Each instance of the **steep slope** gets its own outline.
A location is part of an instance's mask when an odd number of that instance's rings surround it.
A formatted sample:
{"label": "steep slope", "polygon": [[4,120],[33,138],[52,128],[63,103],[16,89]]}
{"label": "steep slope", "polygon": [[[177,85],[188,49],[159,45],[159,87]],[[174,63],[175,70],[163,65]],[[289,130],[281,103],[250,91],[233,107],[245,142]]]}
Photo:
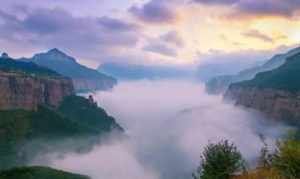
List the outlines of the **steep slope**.
{"label": "steep slope", "polygon": [[269,71],[257,74],[254,79],[233,84],[229,88],[225,96],[232,99],[236,100],[236,104],[256,109],[263,112],[269,116],[276,119],[300,123],[300,57],[300,52],[287,59],[285,64],[276,69]]}
{"label": "steep slope", "polygon": [[111,89],[117,82],[116,79],[101,73],[96,70],[86,67],[76,62],[74,58],[69,56],[57,49],[53,49],[45,53],[36,54],[32,58],[28,59],[23,58],[22,60],[28,60],[33,62],[41,66],[43,66],[58,72],[59,73],[72,79],[76,91],[105,90]]}
{"label": "steep slope", "polygon": [[74,94],[73,86],[71,80],[67,78],[62,76],[55,72],[46,68],[40,67],[33,63],[29,62],[23,62],[14,60],[8,57],[6,53],[0,59],[0,109],[4,110],[7,109],[22,109],[33,110],[37,109],[38,105],[42,104],[57,107],[64,97]]}
{"label": "steep slope", "polygon": [[208,92],[214,94],[218,94],[226,91],[228,87],[230,84],[246,80],[249,80],[254,78],[256,74],[278,68],[279,67],[284,64],[287,58],[291,57],[300,52],[300,47],[293,49],[288,52],[284,54],[280,54],[273,57],[263,65],[244,70],[240,72],[236,75],[231,75],[219,76],[214,78],[206,83],[206,88]]}
{"label": "steep slope", "polygon": [[80,174],[75,174],[54,169],[46,167],[40,167],[34,166],[36,167],[23,167],[15,168],[5,171],[0,172],[0,179],[91,179],[87,176],[79,175]]}

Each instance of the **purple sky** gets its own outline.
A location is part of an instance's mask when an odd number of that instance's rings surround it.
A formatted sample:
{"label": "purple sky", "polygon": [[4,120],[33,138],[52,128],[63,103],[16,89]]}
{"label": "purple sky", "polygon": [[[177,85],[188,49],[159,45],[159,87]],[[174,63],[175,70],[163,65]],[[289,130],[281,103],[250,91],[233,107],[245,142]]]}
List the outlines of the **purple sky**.
{"label": "purple sky", "polygon": [[[35,53],[53,48],[58,48],[77,58],[83,63],[94,66],[106,62],[115,61],[146,64],[150,63],[161,64],[172,64],[193,63],[206,60],[205,58],[213,51],[222,51],[226,56],[251,49],[257,52],[273,51],[278,48],[295,46],[300,38],[300,34],[296,32],[296,28],[300,26],[298,22],[299,18],[300,1],[296,0],[112,0],[108,1],[100,0],[87,0],[83,2],[79,0],[29,0],[25,1],[15,0],[5,0],[1,2],[0,13],[0,51],[6,51],[12,56],[18,57],[23,56],[30,56]],[[283,25],[289,23],[289,31],[281,27],[275,33],[274,26],[278,19]],[[242,29],[235,34],[228,24],[235,18],[236,27]],[[260,24],[265,21],[271,25],[265,27]],[[248,18],[252,20],[247,25]]]}

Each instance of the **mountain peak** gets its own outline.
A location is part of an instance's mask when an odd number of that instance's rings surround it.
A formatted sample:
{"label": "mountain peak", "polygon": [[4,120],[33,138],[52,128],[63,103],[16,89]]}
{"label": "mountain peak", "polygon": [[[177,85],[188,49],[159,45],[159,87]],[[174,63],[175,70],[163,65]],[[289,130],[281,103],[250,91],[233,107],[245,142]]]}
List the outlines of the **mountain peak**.
{"label": "mountain peak", "polygon": [[67,55],[67,54],[60,50],[56,48],[54,48],[50,50],[45,53],[36,54],[33,58],[40,58],[45,59],[58,60],[63,61],[76,62],[74,58]]}
{"label": "mountain peak", "polygon": [[3,54],[2,52],[1,58],[7,59],[10,58],[8,54],[4,52]]}
{"label": "mountain peak", "polygon": [[46,53],[51,54],[57,54],[64,55],[65,57],[66,54],[60,50],[56,48],[54,48],[50,50]]}

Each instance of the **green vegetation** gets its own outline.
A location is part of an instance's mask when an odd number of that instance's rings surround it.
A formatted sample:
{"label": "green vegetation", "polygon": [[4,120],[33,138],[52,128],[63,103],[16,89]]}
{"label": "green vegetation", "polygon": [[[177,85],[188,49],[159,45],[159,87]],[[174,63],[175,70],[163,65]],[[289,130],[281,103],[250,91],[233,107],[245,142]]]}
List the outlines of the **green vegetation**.
{"label": "green vegetation", "polygon": [[[113,129],[122,131],[122,128],[116,123],[114,119],[106,114],[104,110],[100,108],[94,103],[82,97],[76,96],[70,96],[64,100],[58,109],[53,109],[46,106],[40,106],[37,111],[12,110],[10,111],[0,111],[1,118],[0,123],[0,169],[15,166],[18,164],[22,164],[32,157],[29,157],[37,153],[44,148],[39,144],[34,143],[29,145],[24,145],[35,140],[42,140],[50,142],[71,138],[87,136],[98,136],[103,133],[108,132]],[[90,144],[98,141],[90,141],[86,139],[86,144]]]}
{"label": "green vegetation", "polygon": [[240,153],[234,145],[225,140],[226,141],[222,141],[217,144],[210,144],[205,148],[202,156],[200,157],[202,158],[201,165],[198,169],[196,173],[194,175],[194,179],[228,179],[235,173],[243,170],[244,168],[244,162]]}
{"label": "green vegetation", "polygon": [[0,70],[6,72],[10,72],[23,74],[33,76],[46,77],[50,77],[63,78],[63,76],[62,76],[56,72],[51,70],[37,65],[31,62],[25,62],[19,61],[9,58],[0,58]]}
{"label": "green vegetation", "polygon": [[251,87],[266,88],[285,90],[292,92],[296,92],[300,91],[300,77],[299,79],[300,71],[300,53],[297,54],[287,59],[286,63],[278,68],[271,71],[261,73],[257,74],[255,78],[252,80],[242,82],[233,84],[233,86]]}
{"label": "green vegetation", "polygon": [[277,146],[277,150],[273,156],[272,163],[272,167],[278,171],[281,175],[282,176],[287,179],[296,179],[300,178],[300,142],[293,138],[289,138],[289,139],[282,141],[278,142]]}
{"label": "green vegetation", "polygon": [[[267,145],[262,149],[262,153],[261,158],[258,165],[256,169],[252,170],[242,170],[244,165],[240,154],[237,149],[234,145],[227,142],[221,142],[217,144],[210,144],[206,147],[202,157],[202,163],[194,177],[196,179],[263,179],[300,179],[300,142],[293,134],[282,140],[278,141],[277,146],[275,152],[270,152]],[[242,174],[236,173],[242,171],[244,172]]]}
{"label": "green vegetation", "polygon": [[70,173],[58,170],[53,169],[46,167],[22,167],[18,168],[15,168],[5,171],[0,172],[0,179],[89,179],[89,177],[81,175]]}
{"label": "green vegetation", "polygon": [[102,131],[106,132],[110,131],[114,128],[118,130],[122,130],[122,128],[118,126],[113,117],[108,116],[106,112],[102,109],[98,107],[96,103],[91,99],[90,100],[82,97],[76,96],[72,96],[65,98],[65,99],[62,103],[58,109],[58,111],[73,121],[81,123],[80,124],[80,125],[90,129],[91,132],[94,129],[96,129],[95,133],[96,132],[102,132]]}

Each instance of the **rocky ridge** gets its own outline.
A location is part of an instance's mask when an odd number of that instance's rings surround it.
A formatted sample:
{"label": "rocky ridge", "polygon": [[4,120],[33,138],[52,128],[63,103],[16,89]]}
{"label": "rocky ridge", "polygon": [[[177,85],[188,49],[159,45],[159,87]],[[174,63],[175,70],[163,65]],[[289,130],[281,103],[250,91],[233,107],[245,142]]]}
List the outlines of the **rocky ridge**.
{"label": "rocky ridge", "polygon": [[264,64],[262,66],[258,66],[244,70],[235,75],[228,75],[218,76],[210,80],[206,83],[206,87],[207,91],[208,92],[212,94],[218,94],[226,92],[226,91],[230,85],[231,84],[247,80],[251,80],[252,79],[259,73],[269,71],[277,68],[284,64],[288,58],[289,58],[300,52],[300,47],[291,50],[286,53],[282,54],[278,54],[273,57]]}
{"label": "rocky ridge", "polygon": [[300,122],[300,77],[299,79],[300,71],[300,53],[299,53],[287,59],[285,64],[276,69],[270,71],[257,74],[255,78],[251,80],[241,82],[232,84],[227,91],[224,98],[234,100],[237,105],[241,105],[246,107],[255,109],[262,112],[268,116],[274,119],[279,120],[283,120],[286,122]]}
{"label": "rocky ridge", "polygon": [[[20,62],[8,57],[5,53],[0,59],[0,109],[3,110],[24,109],[25,110],[36,110],[39,105],[46,105],[54,107],[57,107],[64,97],[74,94],[74,90],[73,85],[71,80],[62,76],[61,76],[54,72],[40,67],[31,63]],[[27,70],[25,73],[22,69]],[[31,71],[28,70],[30,66]]]}

